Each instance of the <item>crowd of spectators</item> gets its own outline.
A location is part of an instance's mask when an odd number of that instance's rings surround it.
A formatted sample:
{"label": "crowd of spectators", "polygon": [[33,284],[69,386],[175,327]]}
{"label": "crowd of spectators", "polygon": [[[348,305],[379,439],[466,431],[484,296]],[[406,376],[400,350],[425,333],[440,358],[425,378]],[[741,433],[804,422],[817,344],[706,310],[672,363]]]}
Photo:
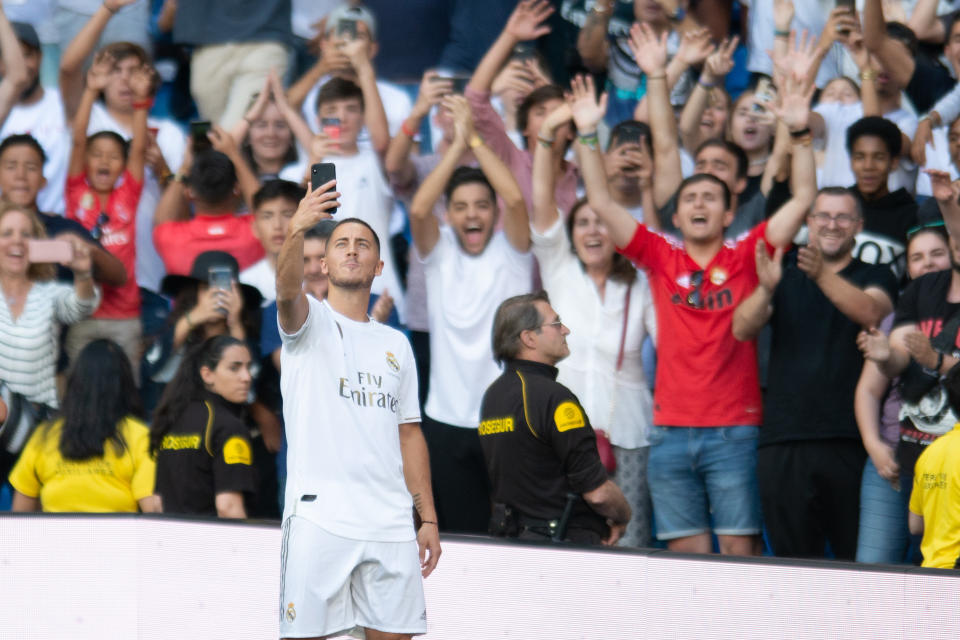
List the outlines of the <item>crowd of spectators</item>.
{"label": "crowd of spectators", "polygon": [[[611,477],[629,501],[633,515],[620,544],[680,550],[899,563],[920,561],[931,566],[953,566],[960,553],[960,461],[946,444],[922,453],[957,424],[960,368],[960,137],[960,3],[950,0],[487,0],[207,0],[7,0],[0,10],[0,468],[14,510],[149,511],[277,519],[282,509],[285,461],[275,280],[277,257],[316,163],[335,164],[340,217],[362,218],[380,237],[383,272],[373,283],[370,315],[408,333],[416,361],[440,530],[484,534],[490,518],[490,483],[477,432],[482,393],[499,374],[490,343],[494,315],[502,300],[543,288],[571,334],[557,379],[574,391],[602,440],[612,444]],[[327,289],[322,263],[329,226],[321,224],[304,237],[305,289],[320,299]]]}

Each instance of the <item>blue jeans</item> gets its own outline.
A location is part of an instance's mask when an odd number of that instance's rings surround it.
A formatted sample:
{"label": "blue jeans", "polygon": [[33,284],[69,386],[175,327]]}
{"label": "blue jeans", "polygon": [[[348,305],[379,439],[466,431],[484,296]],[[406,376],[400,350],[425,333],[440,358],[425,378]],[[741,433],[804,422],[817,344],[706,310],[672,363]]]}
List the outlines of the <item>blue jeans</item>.
{"label": "blue jeans", "polygon": [[647,473],[658,540],[668,540],[711,532],[711,515],[713,519],[713,531],[719,535],[753,535],[761,532],[761,512],[756,473],[758,426],[700,427],[673,427],[653,426],[649,437],[651,444]]}
{"label": "blue jeans", "polygon": [[910,544],[910,536],[908,528],[908,506],[911,484],[902,484],[907,479],[901,476],[901,489],[897,490],[886,480],[881,477],[872,461],[868,456],[864,469],[861,486],[860,514],[856,557],[856,561],[864,563],[902,563],[907,561],[907,551]]}

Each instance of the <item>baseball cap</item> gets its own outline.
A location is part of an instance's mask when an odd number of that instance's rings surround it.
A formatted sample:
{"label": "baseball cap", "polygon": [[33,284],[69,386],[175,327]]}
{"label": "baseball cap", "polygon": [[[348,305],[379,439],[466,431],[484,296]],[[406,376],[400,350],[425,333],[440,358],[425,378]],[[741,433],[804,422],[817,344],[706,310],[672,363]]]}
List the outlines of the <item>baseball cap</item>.
{"label": "baseball cap", "polygon": [[365,7],[346,4],[342,4],[329,13],[326,20],[326,32],[329,33],[335,29],[341,20],[352,20],[365,23],[370,33],[371,40],[376,40],[376,19],[372,12]]}
{"label": "baseball cap", "polygon": [[16,21],[11,23],[16,36],[21,42],[34,49],[40,49],[41,47],[40,41],[37,33],[34,27],[28,23]]}

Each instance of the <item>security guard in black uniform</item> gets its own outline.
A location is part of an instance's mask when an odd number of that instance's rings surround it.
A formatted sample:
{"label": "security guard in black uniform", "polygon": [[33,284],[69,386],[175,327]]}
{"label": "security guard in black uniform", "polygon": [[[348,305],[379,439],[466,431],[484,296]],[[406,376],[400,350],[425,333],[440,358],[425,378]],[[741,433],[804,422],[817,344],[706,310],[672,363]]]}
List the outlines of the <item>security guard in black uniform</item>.
{"label": "security guard in black uniform", "polygon": [[487,389],[482,402],[479,435],[492,485],[494,508],[489,532],[494,535],[591,544],[615,544],[630,518],[630,508],[620,489],[608,478],[597,451],[595,434],[576,396],[556,380],[556,364],[570,353],[565,340],[569,332],[550,305],[546,292],[507,298],[496,311],[493,332],[493,350],[497,361],[505,364],[505,372]]}

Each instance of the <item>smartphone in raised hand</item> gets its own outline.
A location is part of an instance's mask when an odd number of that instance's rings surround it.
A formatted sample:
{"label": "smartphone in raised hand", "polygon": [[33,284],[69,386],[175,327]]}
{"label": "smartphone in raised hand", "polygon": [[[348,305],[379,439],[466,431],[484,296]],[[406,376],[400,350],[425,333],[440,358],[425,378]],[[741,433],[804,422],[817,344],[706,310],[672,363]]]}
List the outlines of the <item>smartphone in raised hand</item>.
{"label": "smartphone in raised hand", "polygon": [[27,258],[29,263],[71,263],[74,257],[74,249],[72,243],[67,240],[47,239],[34,239],[27,242]]}
{"label": "smartphone in raised hand", "polygon": [[194,153],[197,153],[211,149],[212,145],[208,135],[212,126],[210,121],[191,121],[190,126],[191,147]]}
{"label": "smartphone in raised hand", "polygon": [[[315,191],[324,184],[336,179],[336,166],[332,163],[318,163],[311,166],[311,191]],[[328,211],[332,215],[336,215],[337,209],[335,208]]]}

